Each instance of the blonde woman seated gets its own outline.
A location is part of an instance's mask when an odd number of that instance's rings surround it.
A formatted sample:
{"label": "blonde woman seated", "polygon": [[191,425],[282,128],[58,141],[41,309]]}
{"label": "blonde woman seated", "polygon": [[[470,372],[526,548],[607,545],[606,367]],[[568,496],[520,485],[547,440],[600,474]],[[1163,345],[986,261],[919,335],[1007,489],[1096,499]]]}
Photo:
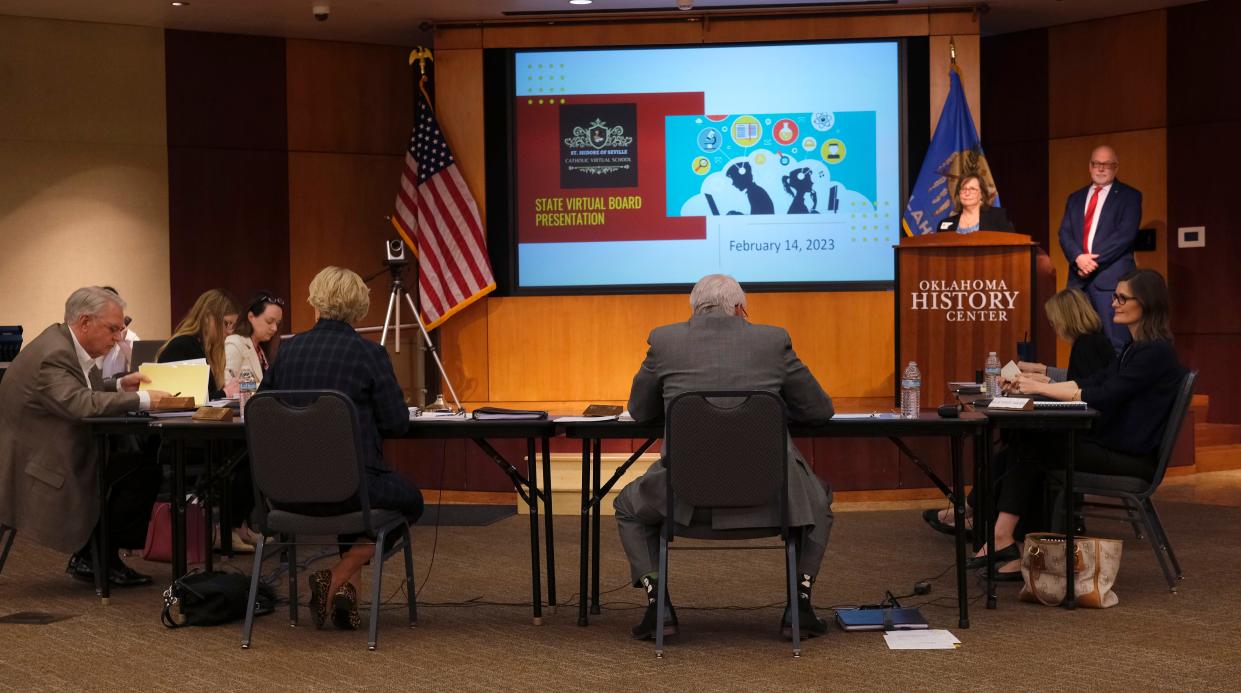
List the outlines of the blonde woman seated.
{"label": "blonde woman seated", "polygon": [[238,395],[241,372],[248,367],[258,383],[261,383],[279,341],[278,334],[283,318],[284,300],[265,290],[253,297],[246,310],[234,328],[234,333],[227,337],[224,344],[225,362],[225,391],[231,398]]}
{"label": "blonde woman seated", "polygon": [[[402,435],[408,427],[408,409],[385,348],[360,336],[350,324],[366,315],[369,308],[369,290],[357,273],[338,267],[326,267],[310,282],[308,303],[315,309],[316,325],[281,347],[280,355],[268,371],[259,390],[338,390],[350,398],[357,408],[359,437],[366,470],[365,480],[371,508],[401,511],[411,523],[423,513],[423,496],[417,487],[393,470],[382,460],[382,438]],[[356,629],[360,622],[357,610],[357,591],[352,581],[377,551],[372,539],[368,544],[362,535],[341,535],[341,559],[329,569],[317,571],[309,575],[310,609],[317,627],[322,627],[329,617],[338,628]],[[314,504],[313,508],[288,508],[298,512],[331,515],[358,511],[358,503],[356,499],[338,504]],[[394,541],[400,534],[393,532],[388,535]]]}
{"label": "blonde woman seated", "polygon": [[1041,363],[1019,362],[1018,366],[1024,376],[1032,381],[1045,383],[1052,382],[1079,381],[1107,367],[1115,358],[1115,351],[1109,339],[1104,332],[1099,316],[1085,294],[1080,289],[1070,288],[1056,293],[1045,303],[1045,311],[1053,329],[1059,338],[1072,344],[1068,368],[1049,367]]}

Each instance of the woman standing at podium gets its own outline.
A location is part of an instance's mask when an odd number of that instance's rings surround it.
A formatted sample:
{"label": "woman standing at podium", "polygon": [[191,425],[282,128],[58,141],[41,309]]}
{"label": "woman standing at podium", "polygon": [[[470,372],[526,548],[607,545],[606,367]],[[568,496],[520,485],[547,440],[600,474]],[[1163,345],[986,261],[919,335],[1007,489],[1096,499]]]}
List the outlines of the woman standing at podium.
{"label": "woman standing at podium", "polygon": [[954,202],[954,213],[940,222],[938,232],[954,232],[962,234],[972,233],[979,230],[1012,232],[1013,228],[1002,207],[991,207],[988,201],[991,196],[985,193],[986,187],[981,177],[976,174],[967,174],[958,181]]}

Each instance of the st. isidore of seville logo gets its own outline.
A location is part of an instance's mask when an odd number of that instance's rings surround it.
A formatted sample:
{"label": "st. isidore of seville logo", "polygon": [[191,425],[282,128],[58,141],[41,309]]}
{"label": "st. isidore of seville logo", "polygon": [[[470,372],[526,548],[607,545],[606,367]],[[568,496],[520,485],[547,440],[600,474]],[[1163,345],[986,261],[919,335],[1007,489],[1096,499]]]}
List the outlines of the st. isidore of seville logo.
{"label": "st. isidore of seville logo", "polygon": [[638,140],[636,103],[610,103],[606,104],[565,104],[560,107],[560,170],[562,188],[611,188],[634,187],[638,186]]}
{"label": "st. isidore of seville logo", "polygon": [[963,279],[959,280],[920,280],[916,290],[910,290],[910,309],[915,310],[943,311],[948,322],[1008,322],[1009,312],[1015,309],[1015,303],[1021,292],[1008,289],[1003,279]]}

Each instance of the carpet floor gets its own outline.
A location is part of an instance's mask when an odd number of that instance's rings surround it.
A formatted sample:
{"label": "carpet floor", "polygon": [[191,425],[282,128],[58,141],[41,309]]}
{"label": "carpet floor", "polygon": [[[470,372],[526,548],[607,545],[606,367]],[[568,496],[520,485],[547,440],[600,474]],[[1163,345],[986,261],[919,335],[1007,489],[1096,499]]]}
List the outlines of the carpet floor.
{"label": "carpet floor", "polygon": [[[1176,595],[1168,592],[1149,545],[1105,522],[1093,521],[1092,530],[1126,539],[1115,609],[1069,611],[1017,602],[1017,585],[1001,585],[999,609],[984,610],[979,585],[971,575],[971,629],[957,629],[951,539],[928,530],[914,510],[839,513],[814,601],[825,616],[830,606],[878,602],[886,590],[905,595],[917,580],[933,579],[932,594],[903,601],[920,606],[933,627],[948,628],[963,641],[959,649],[943,651],[888,651],[880,633],[844,633],[834,626],[828,636],[805,641],[799,661],[777,631],[783,598],[782,552],[674,552],[669,586],[682,626],[663,660],[655,660],[652,643],[628,640],[629,627],[642,615],[639,591],[627,587],[627,566],[610,518],[603,519],[602,610],[586,629],[576,626],[578,525],[573,518],[556,518],[559,606],[546,608],[543,626],[531,625],[528,526],[526,517],[511,517],[486,527],[415,527],[415,571],[419,587],[419,623],[411,630],[405,620],[399,559],[386,564],[378,651],[367,652],[365,632],[315,630],[304,607],[299,628],[289,628],[286,607],[256,621],[252,650],[240,650],[240,625],[169,630],[159,624],[162,591],[170,577],[167,565],[129,561],[157,579],[154,586],[114,591],[111,605],[101,606],[91,588],[62,574],[66,557],[18,538],[0,580],[0,616],[28,610],[69,616],[48,625],[0,624],[0,690],[28,691],[349,690],[876,690],[1239,690],[1241,678],[1241,591],[1237,587],[1241,508],[1163,502],[1160,509],[1187,576]],[[228,562],[248,572],[247,557]]]}

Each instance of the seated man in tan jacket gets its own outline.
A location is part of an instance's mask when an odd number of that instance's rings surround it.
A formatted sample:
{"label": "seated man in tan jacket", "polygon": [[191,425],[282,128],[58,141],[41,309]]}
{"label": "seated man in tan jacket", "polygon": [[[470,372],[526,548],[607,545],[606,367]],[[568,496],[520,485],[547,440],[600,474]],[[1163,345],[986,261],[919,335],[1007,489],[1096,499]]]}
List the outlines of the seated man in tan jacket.
{"label": "seated man in tan jacket", "polygon": [[[103,380],[94,360],[110,351],[124,333],[124,302],[120,297],[94,285],[76,290],[65,303],[65,323],[51,325],[16,356],[0,384],[0,523],[16,528],[19,534],[34,541],[74,555],[67,570],[77,579],[95,581],[89,540],[99,518],[95,447],[81,418],[149,409],[168,393],[136,390],[147,378],[135,372],[118,380]],[[108,512],[111,547],[139,548],[144,545],[146,527],[161,478],[159,467],[136,453],[112,455],[106,478],[112,485]],[[115,553],[102,561],[112,585],[124,586],[150,583],[150,578],[131,570]]]}

